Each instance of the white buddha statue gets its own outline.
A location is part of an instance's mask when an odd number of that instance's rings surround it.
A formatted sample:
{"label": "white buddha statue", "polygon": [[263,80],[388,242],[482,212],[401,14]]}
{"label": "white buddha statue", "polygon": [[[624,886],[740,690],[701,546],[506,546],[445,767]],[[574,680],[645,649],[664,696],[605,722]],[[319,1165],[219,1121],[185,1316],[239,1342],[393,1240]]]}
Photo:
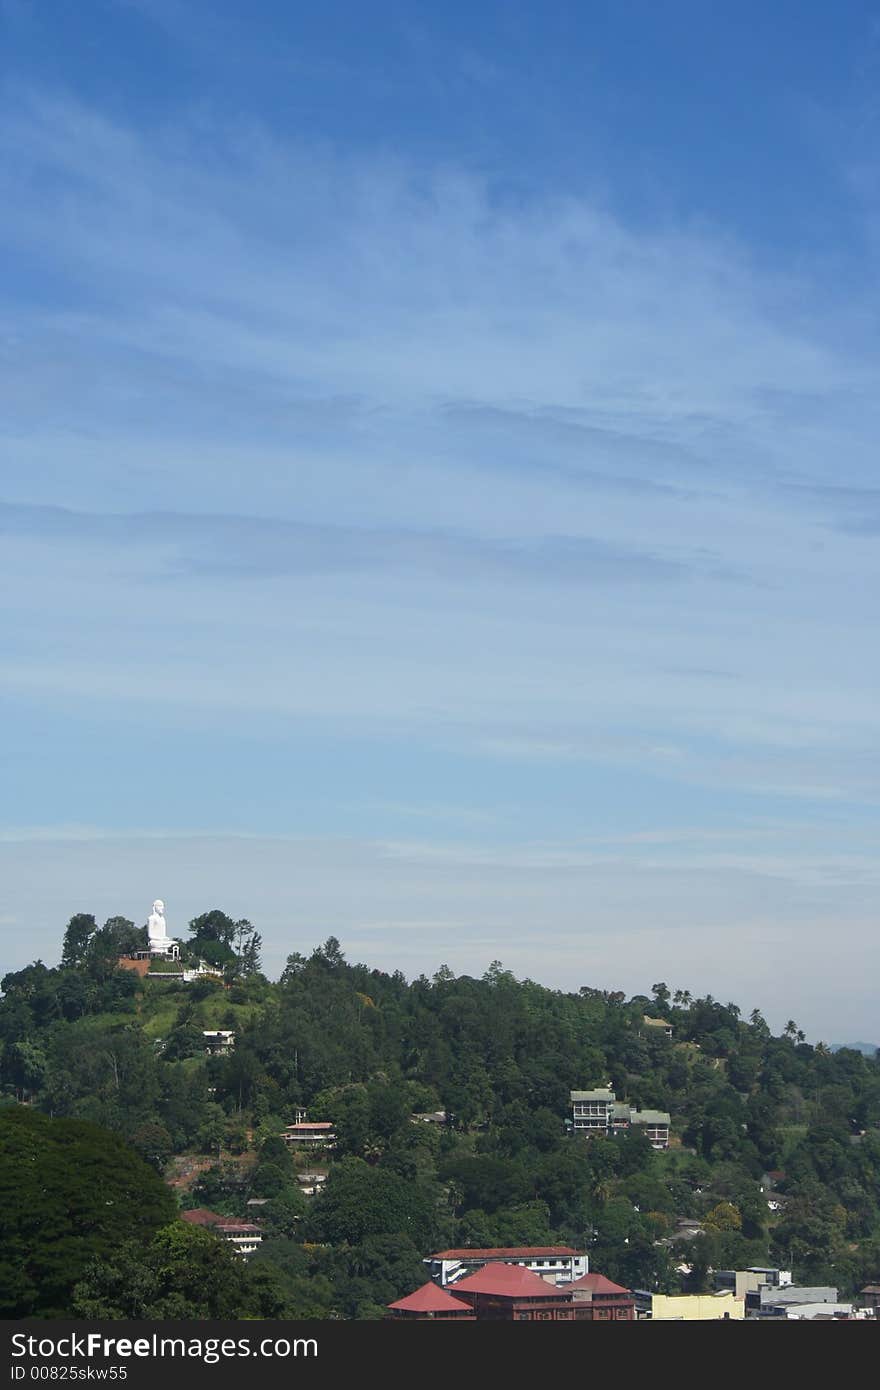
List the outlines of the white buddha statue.
{"label": "white buddha statue", "polygon": [[179,949],[176,943],[168,937],[164,902],[160,898],[154,901],[147,925],[150,953],[171,953],[176,955]]}

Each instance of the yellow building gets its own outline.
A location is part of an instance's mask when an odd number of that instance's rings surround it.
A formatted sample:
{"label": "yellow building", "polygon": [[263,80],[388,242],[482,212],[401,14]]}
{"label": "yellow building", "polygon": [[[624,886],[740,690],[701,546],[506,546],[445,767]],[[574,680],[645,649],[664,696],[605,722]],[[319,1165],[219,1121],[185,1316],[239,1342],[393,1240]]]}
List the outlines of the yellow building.
{"label": "yellow building", "polygon": [[652,1295],[651,1320],[692,1320],[745,1319],[745,1299],[738,1299],[730,1292],[723,1293],[691,1295],[668,1295],[656,1294]]}

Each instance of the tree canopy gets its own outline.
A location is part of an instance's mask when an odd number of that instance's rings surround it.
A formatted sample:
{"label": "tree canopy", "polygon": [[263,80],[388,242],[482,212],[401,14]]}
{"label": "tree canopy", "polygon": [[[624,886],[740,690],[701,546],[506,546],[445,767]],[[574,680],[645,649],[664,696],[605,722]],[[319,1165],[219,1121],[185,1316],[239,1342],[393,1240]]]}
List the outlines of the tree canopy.
{"label": "tree canopy", "polygon": [[90,1260],[111,1255],[122,1243],[142,1244],[176,1215],[176,1202],[156,1171],[116,1135],[79,1120],[53,1120],[25,1106],[0,1108],[0,1204],[3,1238],[0,1248],[0,1316],[61,1316],[69,1309],[72,1290]]}

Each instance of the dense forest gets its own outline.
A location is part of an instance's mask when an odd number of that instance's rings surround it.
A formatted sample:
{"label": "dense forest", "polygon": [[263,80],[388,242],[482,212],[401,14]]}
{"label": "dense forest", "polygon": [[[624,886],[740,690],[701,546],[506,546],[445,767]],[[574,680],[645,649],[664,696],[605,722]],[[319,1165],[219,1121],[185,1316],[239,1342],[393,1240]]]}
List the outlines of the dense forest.
{"label": "dense forest", "polygon": [[[208,961],[217,973],[186,984],[118,968],[119,957],[143,947],[142,929],[117,916],[101,927],[86,913],[71,918],[56,968],[38,962],[3,978],[0,1005],[0,1316],[369,1318],[424,1280],[422,1256],[445,1247],[565,1243],[588,1248],[592,1267],[629,1286],[668,1292],[711,1287],[711,1269],[776,1262],[807,1282],[829,1282],[848,1292],[880,1279],[880,1063],[858,1051],[809,1045],[793,1021],[776,1037],[760,1015],[658,983],[634,999],[586,985],[568,994],[516,979],[496,961],[479,980],[441,969],[413,980],[347,962],[334,938],[307,955],[294,953],[276,983],[261,972],[259,932],[215,909],[193,920],[183,956]],[[671,1112],[671,1148],[657,1152],[637,1130],[612,1137],[573,1137],[566,1127],[571,1089],[608,1085],[632,1105]],[[317,1160],[291,1154],[279,1135],[299,1107],[336,1125],[337,1148],[321,1158],[327,1179],[315,1197],[304,1196],[296,1174]],[[212,1234],[175,1218],[181,1205],[252,1219],[254,1197],[266,1239],[247,1263]],[[206,1056],[205,1029],[234,1029],[236,1045],[227,1056]],[[644,1013],[669,1021],[673,1035],[642,1026]],[[447,1122],[431,1125],[413,1117],[443,1110]],[[773,1174],[774,1210],[768,1206],[767,1173]]]}

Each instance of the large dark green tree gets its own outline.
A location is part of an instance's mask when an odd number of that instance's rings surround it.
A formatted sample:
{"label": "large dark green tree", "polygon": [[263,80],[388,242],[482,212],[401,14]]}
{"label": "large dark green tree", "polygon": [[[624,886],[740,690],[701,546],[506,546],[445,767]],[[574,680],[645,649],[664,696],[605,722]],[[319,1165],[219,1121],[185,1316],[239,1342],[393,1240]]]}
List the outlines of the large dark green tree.
{"label": "large dark green tree", "polygon": [[208,963],[229,971],[231,975],[239,974],[245,976],[257,974],[261,968],[260,956],[262,941],[260,934],[247,919],[234,920],[222,910],[215,908],[190,920],[189,927],[192,936],[188,946],[190,953],[203,959]]}
{"label": "large dark green tree", "polygon": [[17,1106],[0,1109],[0,1315],[10,1319],[30,1316],[57,1317],[69,1312],[72,1290],[93,1258],[106,1258],[126,1242],[146,1243],[159,1228],[175,1218],[176,1202],[152,1166],[117,1136],[88,1123],[66,1119],[52,1120],[30,1108]]}
{"label": "large dark green tree", "polygon": [[79,913],[72,916],[65,931],[62,949],[61,966],[67,968],[79,966],[85,962],[89,944],[98,927],[93,914]]}
{"label": "large dark green tree", "polygon": [[145,1248],[129,1242],[88,1262],[72,1294],[72,1315],[89,1319],[205,1319],[280,1318],[290,1315],[279,1279],[268,1264],[252,1269],[223,1239],[198,1226],[178,1221],[160,1230]]}
{"label": "large dark green tree", "polygon": [[333,1166],[328,1181],[315,1201],[310,1223],[313,1235],[332,1244],[346,1243],[358,1244],[372,1237],[405,1233],[417,1248],[426,1249],[437,1235],[437,1194],[425,1185],[409,1182],[391,1171],[373,1167],[358,1158],[346,1158]]}

